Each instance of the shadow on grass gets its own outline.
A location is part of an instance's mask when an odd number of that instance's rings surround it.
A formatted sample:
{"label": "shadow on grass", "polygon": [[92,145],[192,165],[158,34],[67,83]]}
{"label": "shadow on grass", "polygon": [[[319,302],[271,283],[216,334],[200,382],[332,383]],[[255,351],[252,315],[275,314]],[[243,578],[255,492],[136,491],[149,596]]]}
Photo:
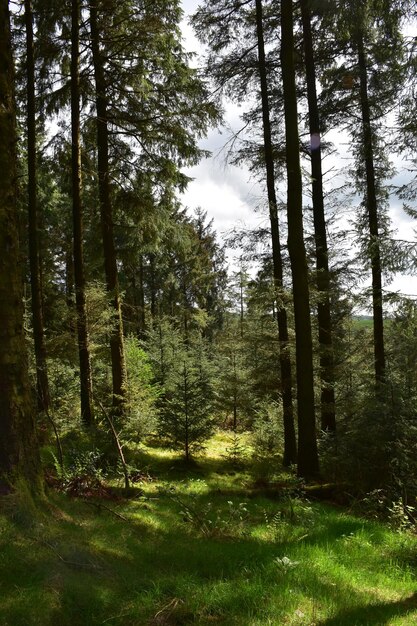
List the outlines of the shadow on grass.
{"label": "shadow on grass", "polygon": [[[392,618],[406,616],[413,612],[417,611],[417,592],[412,595],[402,600],[391,602],[382,602],[374,604],[370,604],[341,611],[334,616],[318,623],[318,626],[350,626],[354,625],[367,626],[382,626],[389,623]],[[409,623],[417,623],[417,612]]]}
{"label": "shadow on grass", "polygon": [[[230,525],[230,536],[204,536],[182,521],[181,503],[162,493],[153,499],[124,502],[113,501],[108,505],[129,519],[124,521],[105,509],[98,511],[81,501],[67,499],[59,494],[52,497],[63,514],[59,519],[43,520],[32,528],[26,520],[10,522],[0,562],[0,626],[91,626],[101,624],[128,626],[205,624],[220,623],[229,626],[270,623],[283,624],[299,609],[299,602],[311,598],[328,598],[337,615],[320,623],[322,625],[387,624],[394,615],[406,615],[416,608],[416,595],[404,601],[372,604],[365,591],[349,583],[350,566],[347,545],[364,531],[367,541],[362,553],[369,569],[382,570],[386,565],[386,558],[374,549],[384,534],[377,526],[319,505],[313,505],[317,521],[303,540],[287,541],[258,540],[251,536],[236,536],[236,526]],[[252,521],[265,524],[263,512],[268,508],[269,518],[280,507],[265,499],[257,498],[247,503]],[[228,497],[209,491],[191,496],[197,507],[202,507],[213,498],[215,507],[228,511]],[[299,565],[287,571],[280,569],[281,557],[287,557]],[[179,481],[192,476],[194,471],[180,463]],[[335,555],[336,570],[327,572],[329,549]],[[174,475],[179,466],[171,459],[167,459]],[[180,496],[189,502],[191,495],[185,494]],[[326,553],[320,564],[319,551]],[[216,469],[228,467],[216,462]],[[202,475],[207,480],[207,468]]]}

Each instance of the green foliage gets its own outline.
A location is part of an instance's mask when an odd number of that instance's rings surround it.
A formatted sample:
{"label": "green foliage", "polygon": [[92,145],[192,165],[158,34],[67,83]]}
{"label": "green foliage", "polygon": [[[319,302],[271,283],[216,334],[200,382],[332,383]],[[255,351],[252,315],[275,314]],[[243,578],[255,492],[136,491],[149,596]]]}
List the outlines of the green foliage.
{"label": "green foliage", "polygon": [[417,440],[416,420],[417,384],[415,373],[417,365],[417,339],[415,305],[410,302],[400,302],[397,309],[385,324],[385,337],[387,353],[387,373],[385,383],[376,390],[371,369],[373,354],[371,329],[362,324],[358,324],[356,319],[346,325],[338,340],[339,378],[337,387],[338,405],[338,424],[336,437],[321,434],[320,446],[323,471],[331,480],[349,483],[351,491],[361,494],[384,492],[387,498],[381,513],[384,517],[392,502],[400,501],[413,506],[416,493],[414,479],[417,469],[414,451]]}
{"label": "green foliage", "polygon": [[252,466],[251,470],[255,481],[261,484],[270,482],[279,471],[282,464],[283,438],[282,408],[278,403],[271,401],[265,401],[257,410],[252,430]]}
{"label": "green foliage", "polygon": [[166,383],[159,405],[159,432],[162,437],[167,438],[172,446],[183,450],[187,460],[191,457],[192,453],[201,448],[212,433],[214,425],[211,413],[210,398],[206,391],[210,383],[201,363],[196,363],[192,355],[186,352],[181,355],[175,371],[171,371],[169,378]]}
{"label": "green foliage", "polygon": [[213,369],[209,357],[208,347],[200,333],[188,335],[184,338],[174,325],[167,320],[161,320],[157,328],[150,333],[148,342],[150,358],[157,376],[156,381],[161,384],[161,393],[157,404],[159,413],[158,422],[158,431],[161,437],[174,448],[183,450],[188,461],[192,454],[202,447],[213,431],[214,423],[212,414],[213,392]]}
{"label": "green foliage", "polygon": [[283,438],[282,421],[282,410],[280,405],[276,402],[266,400],[264,403],[259,406],[253,425],[253,435],[252,442],[254,453],[254,457],[258,459],[268,459],[272,466],[275,460],[281,455]]}
{"label": "green foliage", "polygon": [[75,366],[62,360],[56,359],[48,359],[48,367],[49,385],[52,409],[55,423],[60,433],[63,434],[76,427],[78,422],[80,413],[79,402],[79,379],[77,370]]}
{"label": "green foliage", "polygon": [[216,398],[216,409],[224,418],[225,424],[235,430],[244,428],[250,420],[253,407],[251,376],[252,372],[247,364],[247,345],[242,338],[236,314],[228,314],[225,318],[224,327],[217,337],[216,342],[219,373],[215,380]]}
{"label": "green foliage", "polygon": [[206,537],[233,537],[244,536],[249,533],[249,513],[247,507],[247,503],[243,502],[236,503],[231,500],[226,501],[227,506],[216,506],[211,502],[207,502],[200,504],[197,497],[189,497],[187,500],[179,495],[174,487],[170,487],[168,491],[164,490],[162,493],[167,496],[180,507],[179,515],[181,516],[183,522],[190,525],[194,530]]}
{"label": "green foliage", "polygon": [[156,423],[156,403],[160,394],[160,390],[159,386],[153,383],[154,375],[149,357],[140,345],[139,340],[132,336],[125,339],[124,346],[128,379],[127,402],[127,414],[123,429],[124,437],[130,436],[136,440],[141,438],[154,430]]}
{"label": "green foliage", "polygon": [[224,456],[229,462],[233,467],[237,468],[241,467],[244,463],[246,459],[248,451],[246,445],[242,443],[242,439],[238,432],[234,432],[228,436],[228,444],[226,447],[226,453]]}

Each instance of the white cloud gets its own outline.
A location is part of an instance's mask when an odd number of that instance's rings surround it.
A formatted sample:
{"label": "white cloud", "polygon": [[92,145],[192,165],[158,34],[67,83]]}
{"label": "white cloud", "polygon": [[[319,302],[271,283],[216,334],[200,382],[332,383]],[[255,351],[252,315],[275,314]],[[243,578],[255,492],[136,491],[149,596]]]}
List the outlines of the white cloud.
{"label": "white cloud", "polygon": [[[220,237],[234,226],[244,225],[248,227],[265,226],[267,221],[263,212],[256,212],[259,206],[265,206],[265,199],[261,186],[251,179],[248,169],[244,166],[238,167],[225,165],[227,149],[225,145],[230,138],[229,131],[213,129],[201,143],[201,147],[212,152],[212,158],[205,159],[197,166],[184,171],[193,179],[182,198],[184,205],[192,210],[199,206],[208,213],[208,217],[214,219],[214,226]],[[343,173],[350,168],[352,161],[349,132],[340,130],[329,133],[325,139],[334,143],[335,151],[324,160],[328,188],[337,187],[344,182]],[[390,201],[390,212],[393,222],[393,226],[398,232],[398,238],[412,241],[416,240],[413,220],[403,211],[401,201],[393,194]],[[182,28],[185,48],[189,51],[197,54],[195,64],[203,49],[194,35],[188,20],[189,15],[197,9],[199,0],[183,0],[184,17]],[[387,289],[405,294],[417,295],[417,277],[409,276],[397,276]],[[240,106],[230,103],[225,103],[225,124],[236,132],[241,128],[240,116],[243,110]],[[394,164],[399,172],[394,181],[398,185],[403,183],[407,177],[404,172],[404,164],[398,160]],[[280,195],[285,198],[285,189]]]}

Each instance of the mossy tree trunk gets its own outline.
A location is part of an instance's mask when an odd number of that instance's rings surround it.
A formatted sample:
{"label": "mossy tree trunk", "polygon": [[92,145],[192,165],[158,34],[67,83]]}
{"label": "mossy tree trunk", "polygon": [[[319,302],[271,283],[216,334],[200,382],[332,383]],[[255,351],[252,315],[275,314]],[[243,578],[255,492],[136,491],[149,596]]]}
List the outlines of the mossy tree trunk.
{"label": "mossy tree trunk", "polygon": [[17,192],[16,157],[16,114],[14,96],[14,80],[8,0],[0,0],[0,248],[3,252],[0,256],[0,452],[0,480],[4,487],[22,475],[28,481],[34,490],[40,490],[40,465],[34,425],[35,408],[32,401],[30,390],[23,320],[24,316],[22,266],[19,247],[19,232],[16,201]]}
{"label": "mossy tree trunk", "polygon": [[25,0],[26,60],[27,102],[27,151],[28,173],[28,234],[30,273],[32,318],[37,384],[37,402],[39,411],[48,411],[50,403],[45,344],[44,339],[44,329],[41,274],[39,234],[39,222],[37,198],[36,110],[35,89],[35,71],[33,25],[33,13],[31,0]]}

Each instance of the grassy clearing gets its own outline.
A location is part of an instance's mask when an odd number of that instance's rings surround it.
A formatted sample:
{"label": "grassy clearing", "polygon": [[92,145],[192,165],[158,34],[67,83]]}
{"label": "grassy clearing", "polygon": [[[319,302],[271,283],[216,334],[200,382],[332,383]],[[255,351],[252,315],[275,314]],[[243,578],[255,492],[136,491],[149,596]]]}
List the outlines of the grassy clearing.
{"label": "grassy clearing", "polygon": [[[141,448],[139,460],[153,478],[139,484],[135,495],[130,500],[104,501],[100,507],[51,492],[48,506],[37,513],[22,499],[18,502],[9,497],[0,501],[0,625],[5,626],[68,626],[101,624],[125,626],[211,624],[258,626],[289,624],[300,625],[417,625],[417,587],[415,578],[417,540],[412,536],[392,532],[382,525],[351,516],[342,510],[316,503],[309,503],[283,492],[267,498],[249,489],[249,470],[233,468],[225,457],[226,441],[219,436],[211,442],[207,456],[200,458],[192,468],[185,468],[178,456],[155,447]],[[122,519],[103,506],[126,518]]]}

